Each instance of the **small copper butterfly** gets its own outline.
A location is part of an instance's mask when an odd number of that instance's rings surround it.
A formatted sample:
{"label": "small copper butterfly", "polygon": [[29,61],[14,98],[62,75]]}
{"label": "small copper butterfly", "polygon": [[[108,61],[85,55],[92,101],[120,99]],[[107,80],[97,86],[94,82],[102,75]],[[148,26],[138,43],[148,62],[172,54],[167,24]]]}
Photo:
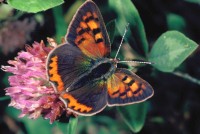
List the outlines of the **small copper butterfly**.
{"label": "small copper butterfly", "polygon": [[87,0],[78,10],[74,16],[70,24],[65,38],[66,42],[64,44],[60,45],[53,50],[48,56],[47,65],[47,74],[56,91],[68,110],[80,115],[88,116],[93,115],[103,110],[107,106],[118,106],[131,104],[138,103],[144,101],[149,98],[153,95],[153,90],[149,83],[148,83],[132,72],[126,69],[122,68],[117,68],[118,60],[110,58],[111,46],[109,37],[101,14],[98,8],[94,2],[90,0]]}

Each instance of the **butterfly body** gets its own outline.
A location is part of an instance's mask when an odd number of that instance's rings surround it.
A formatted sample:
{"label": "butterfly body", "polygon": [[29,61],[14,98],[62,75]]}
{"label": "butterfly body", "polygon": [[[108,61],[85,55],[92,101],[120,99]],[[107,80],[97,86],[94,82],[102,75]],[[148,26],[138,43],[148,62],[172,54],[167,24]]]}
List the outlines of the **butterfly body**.
{"label": "butterfly body", "polygon": [[93,77],[98,79],[98,78],[102,79],[106,81],[110,75],[111,76],[114,73],[117,67],[117,64],[113,59],[103,58],[102,59],[96,60],[94,64],[92,69],[91,69],[90,73]]}
{"label": "butterfly body", "polygon": [[110,58],[110,41],[104,24],[103,19],[98,8],[95,3],[90,0],[87,0],[78,10],[69,26],[66,37],[66,43],[62,44],[57,47],[48,55],[47,66],[47,73],[49,80],[53,85],[55,90],[60,96],[59,98],[62,100],[66,107],[66,109],[80,115],[88,116],[93,115],[103,110],[107,106],[115,106],[131,104],[138,103],[144,101],[149,98],[153,95],[153,90],[151,86],[145,81],[138,76],[127,69],[117,68],[118,60]]}
{"label": "butterfly body", "polygon": [[[94,81],[102,81],[106,82],[109,77],[113,74],[114,74],[115,71],[117,67],[115,66],[117,65],[115,61],[111,59],[105,58],[101,58],[103,59],[94,60],[96,61],[92,60],[91,61],[91,67],[88,71],[83,74],[70,85],[67,89],[67,90],[69,89],[70,91],[75,90],[80,86],[84,85],[89,82]],[[71,89],[73,90],[70,90]]]}

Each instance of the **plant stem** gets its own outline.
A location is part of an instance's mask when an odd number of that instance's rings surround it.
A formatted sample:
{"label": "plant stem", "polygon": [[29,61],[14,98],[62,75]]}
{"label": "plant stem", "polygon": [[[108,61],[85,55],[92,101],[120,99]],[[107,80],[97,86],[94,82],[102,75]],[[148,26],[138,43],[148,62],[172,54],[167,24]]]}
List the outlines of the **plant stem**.
{"label": "plant stem", "polygon": [[4,97],[0,97],[0,101],[9,100],[11,98],[8,96],[2,96]]}
{"label": "plant stem", "polygon": [[190,81],[191,82],[195,83],[196,84],[200,85],[200,80],[197,79],[193,77],[186,73],[181,73],[183,72],[175,71],[177,72],[173,72],[173,74],[180,77]]}

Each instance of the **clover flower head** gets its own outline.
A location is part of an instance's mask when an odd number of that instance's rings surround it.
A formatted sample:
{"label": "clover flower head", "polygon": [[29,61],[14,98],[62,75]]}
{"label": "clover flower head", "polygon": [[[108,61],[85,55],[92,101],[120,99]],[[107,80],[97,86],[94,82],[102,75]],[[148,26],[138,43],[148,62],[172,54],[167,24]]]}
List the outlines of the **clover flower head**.
{"label": "clover flower head", "polygon": [[[46,71],[46,62],[48,54],[55,46],[48,46],[47,48],[42,40],[40,43],[36,42],[32,46],[26,45],[26,51],[22,51],[18,53],[17,57],[13,60],[8,61],[9,66],[2,66],[2,70],[6,72],[12,73],[13,75],[9,77],[10,87],[6,88],[6,95],[11,96],[11,102],[9,105],[21,110],[21,113],[19,117],[23,117],[27,114],[29,118],[35,119],[42,116],[46,119],[50,119],[50,123],[53,123],[57,119],[63,114],[69,114],[66,109],[63,103],[59,98],[59,95],[55,93],[53,86],[50,83],[47,78]],[[53,39],[47,38],[50,44]]]}

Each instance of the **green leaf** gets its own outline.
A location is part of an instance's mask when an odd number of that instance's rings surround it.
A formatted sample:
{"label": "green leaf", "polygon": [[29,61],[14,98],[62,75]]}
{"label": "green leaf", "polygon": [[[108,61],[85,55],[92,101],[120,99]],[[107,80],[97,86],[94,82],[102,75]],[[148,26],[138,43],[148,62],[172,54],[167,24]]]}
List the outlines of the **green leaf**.
{"label": "green leaf", "polygon": [[101,129],[99,130],[103,132],[99,132],[99,134],[107,134],[105,133],[109,134],[119,134],[119,130],[118,127],[115,127],[118,125],[116,120],[111,118],[112,117],[106,116],[101,116],[95,115],[97,116],[92,117],[92,124],[95,124],[96,127],[99,127],[98,123],[99,125],[100,123],[103,127],[104,125],[107,130],[106,132],[103,130],[105,129]]}
{"label": "green leaf", "polygon": [[6,109],[6,113],[12,117],[12,118],[17,119],[18,119],[19,113],[20,115],[20,110],[18,110],[15,108],[11,107],[7,107]]}
{"label": "green leaf", "polygon": [[116,125],[118,125],[116,119],[110,118],[112,117],[108,116],[94,115],[96,116],[85,117],[81,118],[80,122],[79,123],[78,130],[79,128],[79,133],[87,133],[104,134],[119,134],[121,133],[118,126]]}
{"label": "green leaf", "polygon": [[48,9],[52,8],[61,4],[65,2],[62,0],[7,0],[8,4],[12,7],[19,10],[32,13],[38,13],[36,12],[44,11]]}
{"label": "green leaf", "polygon": [[76,132],[78,121],[78,117],[76,118],[71,117],[69,120],[69,123],[65,123],[57,122],[56,123],[57,128],[63,132],[63,134],[66,134],[64,133],[69,134],[75,134]]}
{"label": "green leaf", "polygon": [[127,34],[125,36],[131,46],[135,51],[144,56],[147,55],[148,51],[148,45],[144,28],[142,21],[137,10],[131,1],[132,0],[109,0],[109,4],[114,10],[117,14],[117,18],[116,21],[117,25],[116,25],[121,35],[123,35],[125,28],[128,23],[130,24],[130,29],[132,30],[128,30]]}
{"label": "green leaf", "polygon": [[107,23],[109,24],[106,25],[107,31],[110,39],[111,45],[113,42],[115,34],[116,20],[113,20]]}
{"label": "green leaf", "polygon": [[62,6],[57,6],[59,7],[53,8],[53,13],[55,20],[54,18],[55,22],[56,34],[56,38],[57,42],[59,42],[63,36],[64,37],[66,35],[67,27],[67,25],[64,20],[64,16],[62,10]]}
{"label": "green leaf", "polygon": [[24,123],[26,129],[28,133],[29,134],[51,134],[52,132],[52,130],[54,126],[50,124],[49,125],[49,120],[45,120],[42,118],[35,119],[35,120],[27,118],[28,117],[18,118],[18,117],[20,113],[20,111],[12,107],[8,107],[6,110],[7,114],[14,118],[15,119]]}
{"label": "green leaf", "polygon": [[5,74],[2,81],[3,81],[3,82],[6,86],[7,88],[9,85],[9,80],[8,82],[9,76],[13,75],[10,73],[5,73]]}
{"label": "green leaf", "polygon": [[13,8],[5,4],[0,4],[0,20],[7,19],[12,16],[12,14]]}
{"label": "green leaf", "polygon": [[2,101],[9,100],[11,98],[8,96],[2,96],[4,97],[0,97],[0,101]]}
{"label": "green leaf", "polygon": [[[39,118],[35,120],[28,119],[26,116],[23,120],[24,123],[28,131],[28,134],[37,134],[35,133],[42,134],[48,134],[52,133],[53,128],[54,126],[50,124],[49,125],[49,120],[44,120],[43,118]],[[41,129],[38,129],[39,128]]]}
{"label": "green leaf", "polygon": [[78,118],[70,118],[69,122],[67,126],[67,132],[65,133],[70,134],[75,134],[76,132],[78,122]]}
{"label": "green leaf", "polygon": [[117,107],[118,110],[122,118],[129,128],[135,133],[139,132],[142,128],[145,122],[145,120],[147,112],[148,103],[147,102],[144,102],[140,103],[132,105],[120,107]]}
{"label": "green leaf", "polygon": [[165,122],[164,118],[162,117],[156,116],[152,118],[151,118],[150,122],[156,123],[159,124],[164,124]]}
{"label": "green leaf", "polygon": [[179,15],[171,13],[167,14],[167,21],[168,29],[171,30],[177,30],[183,32],[184,32],[184,31],[186,27],[186,23],[183,17]]}
{"label": "green leaf", "polygon": [[149,60],[154,63],[153,66],[159,70],[165,72],[171,72],[176,68],[196,49],[198,45],[193,41],[191,40],[181,33],[176,31],[170,31],[161,35],[158,39],[153,46],[152,51],[151,49]]}
{"label": "green leaf", "polygon": [[84,1],[82,0],[78,0],[74,2],[69,8],[66,14],[64,16],[66,17],[64,17],[67,24],[68,26],[69,24],[72,20],[72,19],[76,12],[78,8],[82,5]]}
{"label": "green leaf", "polygon": [[[65,134],[75,134],[78,120],[78,118],[70,118],[70,119],[69,123],[64,123],[56,122],[52,124],[49,123],[49,119],[47,120],[43,119],[42,117],[34,120],[32,119],[26,118],[28,117],[18,118],[20,111],[12,107],[8,107],[6,110],[7,114],[11,116],[13,118],[19,121],[23,122],[28,132],[28,134],[50,134],[54,133],[51,131],[56,131]],[[39,128],[41,129],[38,129]]]}
{"label": "green leaf", "polygon": [[185,0],[185,1],[193,3],[200,4],[200,0]]}

